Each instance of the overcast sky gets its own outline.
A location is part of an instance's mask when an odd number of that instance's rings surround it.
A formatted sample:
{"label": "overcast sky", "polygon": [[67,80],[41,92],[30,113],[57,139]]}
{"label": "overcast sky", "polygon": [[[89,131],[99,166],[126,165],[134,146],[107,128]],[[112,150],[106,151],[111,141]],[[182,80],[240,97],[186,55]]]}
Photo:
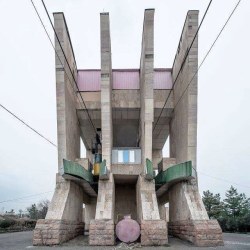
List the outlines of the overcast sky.
{"label": "overcast sky", "polygon": [[[243,0],[199,72],[198,141],[198,167],[200,192],[208,189],[215,193],[225,194],[231,183],[241,192],[245,192],[250,198],[250,118],[249,114],[250,100],[249,60],[250,56],[250,1]],[[140,60],[142,27],[145,8],[155,8],[155,67],[172,67],[173,62],[186,14],[189,9],[200,9],[200,21],[209,1],[193,0],[154,0],[88,0],[45,0],[50,14],[61,11],[65,14],[76,58],[78,69],[91,68],[100,68],[99,12],[106,11],[110,13],[111,30],[112,60],[113,68],[138,68]],[[50,44],[29,0],[0,0],[0,102],[52,141],[57,143],[54,52]],[[0,108],[0,201],[51,191],[55,188],[55,177],[57,170],[57,152],[55,148]],[[199,63],[201,61],[238,0],[214,0],[199,34]],[[0,203],[0,212],[13,208],[17,211],[44,198],[51,198],[53,191],[42,195],[11,202]],[[40,1],[34,0],[52,39],[53,33]]]}

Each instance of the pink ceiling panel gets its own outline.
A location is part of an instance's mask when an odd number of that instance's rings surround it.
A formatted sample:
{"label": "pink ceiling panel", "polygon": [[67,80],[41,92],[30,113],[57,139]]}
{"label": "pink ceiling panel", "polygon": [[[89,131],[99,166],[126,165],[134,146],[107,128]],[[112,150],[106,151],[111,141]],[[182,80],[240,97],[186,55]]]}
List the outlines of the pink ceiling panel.
{"label": "pink ceiling panel", "polygon": [[113,70],[113,89],[139,89],[139,70]]}
{"label": "pink ceiling panel", "polygon": [[[126,69],[124,70],[113,70],[113,89],[140,89],[140,85],[139,70],[137,69]],[[101,70],[78,70],[78,86],[80,91],[101,91]],[[171,89],[173,84],[172,81],[171,71],[167,69],[154,69],[154,89]]]}
{"label": "pink ceiling panel", "polygon": [[155,69],[154,74],[154,89],[171,89],[173,84],[172,81],[171,71],[165,70],[159,70]]}
{"label": "pink ceiling panel", "polygon": [[101,80],[101,71],[99,70],[79,70],[78,73],[78,86],[80,91],[99,91],[101,90],[100,86]]}

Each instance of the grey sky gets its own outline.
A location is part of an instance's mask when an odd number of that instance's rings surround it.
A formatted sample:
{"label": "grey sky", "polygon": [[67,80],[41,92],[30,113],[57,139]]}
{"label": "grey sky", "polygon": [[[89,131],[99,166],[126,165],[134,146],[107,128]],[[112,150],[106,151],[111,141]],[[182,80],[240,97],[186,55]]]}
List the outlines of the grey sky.
{"label": "grey sky", "polygon": [[[231,184],[208,176],[208,175],[238,183],[237,187],[239,192],[244,192],[250,197],[250,119],[249,115],[250,99],[249,65],[250,51],[250,1],[243,0],[199,73],[198,140],[198,164],[200,192],[207,189],[224,194]],[[104,10],[110,13],[111,28],[112,58],[113,68],[139,68],[144,8],[155,8],[155,67],[172,67],[187,9],[200,9],[200,21],[209,1],[191,0],[160,0],[156,1],[142,0],[118,0],[114,1],[100,0],[83,1],[77,0],[46,0],[49,13],[63,11],[66,18],[74,49],[78,68],[100,68],[99,13]],[[47,137],[56,143],[56,116],[54,52],[46,36],[29,0],[0,0],[0,22],[1,26],[0,53],[0,103],[6,106]],[[21,124],[0,108],[0,201],[54,190],[57,167],[57,153],[55,148]],[[238,0],[214,0],[199,34],[199,62],[203,58],[237,1]],[[0,210],[25,208],[30,204],[44,198],[51,198],[52,193],[8,203],[0,203]],[[40,1],[34,0],[53,40],[53,33]]]}

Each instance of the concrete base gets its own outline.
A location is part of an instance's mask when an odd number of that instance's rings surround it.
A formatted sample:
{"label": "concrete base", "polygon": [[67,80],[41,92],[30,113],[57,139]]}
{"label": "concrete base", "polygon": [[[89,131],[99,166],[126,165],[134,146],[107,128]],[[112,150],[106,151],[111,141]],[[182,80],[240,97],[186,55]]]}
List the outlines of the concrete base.
{"label": "concrete base", "polygon": [[168,242],[168,235],[166,221],[162,220],[142,220],[141,223],[141,245],[144,246],[159,246],[166,245]]}
{"label": "concrete base", "polygon": [[75,221],[57,220],[44,219],[40,219],[39,221],[38,219],[33,235],[33,244],[34,246],[39,245],[57,245],[67,241],[74,238],[79,235],[84,234],[84,223]]}
{"label": "concrete base", "polygon": [[113,220],[108,220],[103,219],[99,220],[92,220],[90,221],[89,234],[89,245],[100,246],[114,245],[115,243],[115,239],[114,224]]}
{"label": "concrete base", "polygon": [[168,224],[169,234],[182,239],[185,240],[192,242],[194,245],[199,246],[208,246],[206,247],[213,246],[221,246],[225,244],[223,244],[222,231],[217,221],[218,220],[186,220],[188,221],[169,222]]}

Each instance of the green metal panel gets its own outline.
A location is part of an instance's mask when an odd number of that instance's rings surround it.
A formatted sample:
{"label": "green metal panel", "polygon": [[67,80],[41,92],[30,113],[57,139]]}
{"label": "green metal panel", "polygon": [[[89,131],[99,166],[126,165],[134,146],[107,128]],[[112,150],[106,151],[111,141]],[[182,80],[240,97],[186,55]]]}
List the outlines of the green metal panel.
{"label": "green metal panel", "polygon": [[155,178],[155,183],[158,184],[163,184],[168,183],[179,180],[183,180],[188,179],[194,177],[196,177],[196,172],[194,168],[192,166],[192,162],[190,161],[182,163],[173,166],[164,171],[161,171]]}
{"label": "green metal panel", "polygon": [[63,168],[64,174],[67,174],[82,178],[83,179],[89,182],[93,182],[93,176],[91,172],[87,171],[84,167],[79,164],[75,162],[70,161],[63,159]]}
{"label": "green metal panel", "polygon": [[150,180],[154,178],[153,167],[153,166],[152,162],[148,159],[146,159],[146,166],[145,171],[146,177],[145,175],[146,179]]}
{"label": "green metal panel", "polygon": [[100,165],[100,175],[104,175],[108,173],[107,172],[106,160],[103,160]]}
{"label": "green metal panel", "polygon": [[107,168],[106,164],[106,160],[103,160],[100,165],[100,169],[99,178],[103,180],[105,180],[109,179],[109,170]]}

